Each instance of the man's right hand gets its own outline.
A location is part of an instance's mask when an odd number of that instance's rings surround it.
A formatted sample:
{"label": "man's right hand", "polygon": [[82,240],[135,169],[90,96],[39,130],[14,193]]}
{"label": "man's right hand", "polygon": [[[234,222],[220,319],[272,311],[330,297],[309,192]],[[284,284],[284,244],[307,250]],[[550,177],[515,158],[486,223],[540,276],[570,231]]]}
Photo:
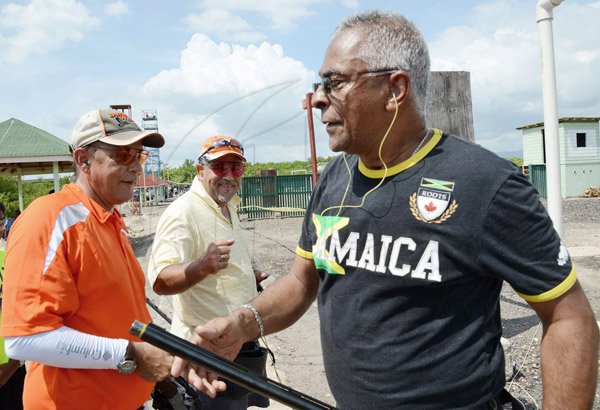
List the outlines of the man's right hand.
{"label": "man's right hand", "polygon": [[227,267],[230,259],[230,255],[231,247],[235,241],[231,239],[225,240],[216,240],[208,245],[207,249],[203,255],[190,263],[190,268],[206,272],[210,274],[213,274]]}
{"label": "man's right hand", "polygon": [[215,274],[229,265],[231,246],[236,242],[230,238],[223,240],[216,240],[210,243],[203,255],[192,261],[180,264],[175,264],[167,266],[161,270],[153,285],[153,290],[160,295],[172,295],[181,293],[187,290],[210,275]]}
{"label": "man's right hand", "polygon": [[[248,340],[253,339],[246,334],[242,325],[244,320],[242,311],[238,310],[225,317],[216,318],[208,322],[206,325],[197,327],[191,342],[197,345],[213,352],[230,360],[234,360],[240,350],[243,343]],[[226,388],[225,382],[219,380],[216,374],[208,371],[197,364],[188,362],[175,356],[171,370],[172,377],[177,377],[181,375],[191,384],[195,387],[211,397],[214,398],[218,392],[224,391]]]}

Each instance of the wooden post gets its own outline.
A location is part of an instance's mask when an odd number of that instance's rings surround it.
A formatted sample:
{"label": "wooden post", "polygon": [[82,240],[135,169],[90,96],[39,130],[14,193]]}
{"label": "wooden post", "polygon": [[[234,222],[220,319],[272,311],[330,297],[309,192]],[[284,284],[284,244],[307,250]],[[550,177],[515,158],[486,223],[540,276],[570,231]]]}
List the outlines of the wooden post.
{"label": "wooden post", "polygon": [[426,102],[426,119],[428,127],[437,128],[446,133],[451,133],[471,142],[475,141],[473,121],[470,79],[470,73],[463,71],[441,72],[431,71],[429,79],[429,84]]}
{"label": "wooden post", "polygon": [[304,102],[307,113],[309,136],[311,156],[311,165],[313,181],[313,187],[316,185],[318,177],[317,166],[317,160],[315,143],[314,128],[312,112],[312,99],[313,93],[310,92],[306,94],[306,98]]}

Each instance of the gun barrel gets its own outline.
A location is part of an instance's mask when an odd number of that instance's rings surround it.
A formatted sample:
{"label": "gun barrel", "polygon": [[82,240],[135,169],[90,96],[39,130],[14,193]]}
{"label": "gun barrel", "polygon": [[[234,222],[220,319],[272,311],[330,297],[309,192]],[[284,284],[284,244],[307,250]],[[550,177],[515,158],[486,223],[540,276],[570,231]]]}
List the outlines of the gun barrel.
{"label": "gun barrel", "polygon": [[135,320],[130,329],[130,333],[149,343],[174,355],[195,363],[216,374],[223,378],[238,384],[254,392],[278,401],[295,409],[304,410],[335,410],[335,408],[314,398],[268,378],[262,376],[190,342],[174,335],[152,323],[146,324]]}

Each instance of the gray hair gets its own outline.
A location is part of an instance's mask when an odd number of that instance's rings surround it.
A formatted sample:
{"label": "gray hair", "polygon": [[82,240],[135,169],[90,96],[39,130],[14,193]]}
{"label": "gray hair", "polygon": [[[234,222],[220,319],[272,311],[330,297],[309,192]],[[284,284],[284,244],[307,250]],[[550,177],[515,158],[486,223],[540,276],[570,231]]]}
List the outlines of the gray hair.
{"label": "gray hair", "polygon": [[430,68],[430,60],[427,46],[422,35],[415,25],[399,13],[372,10],[355,14],[344,19],[338,26],[333,36],[352,30],[364,30],[365,38],[359,49],[359,57],[366,62],[369,70],[380,70],[400,68],[409,73],[412,85],[412,96],[423,114],[425,107],[426,98]]}

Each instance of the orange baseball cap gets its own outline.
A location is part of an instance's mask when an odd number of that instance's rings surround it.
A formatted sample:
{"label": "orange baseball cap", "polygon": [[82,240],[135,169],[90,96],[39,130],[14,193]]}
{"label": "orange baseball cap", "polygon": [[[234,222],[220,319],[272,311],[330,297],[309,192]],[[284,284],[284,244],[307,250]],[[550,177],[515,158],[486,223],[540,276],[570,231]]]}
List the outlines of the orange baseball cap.
{"label": "orange baseball cap", "polygon": [[242,144],[237,140],[228,136],[222,135],[215,135],[207,138],[202,145],[199,152],[198,162],[204,161],[209,162],[226,155],[233,154],[245,162],[247,158],[243,157],[244,151]]}

